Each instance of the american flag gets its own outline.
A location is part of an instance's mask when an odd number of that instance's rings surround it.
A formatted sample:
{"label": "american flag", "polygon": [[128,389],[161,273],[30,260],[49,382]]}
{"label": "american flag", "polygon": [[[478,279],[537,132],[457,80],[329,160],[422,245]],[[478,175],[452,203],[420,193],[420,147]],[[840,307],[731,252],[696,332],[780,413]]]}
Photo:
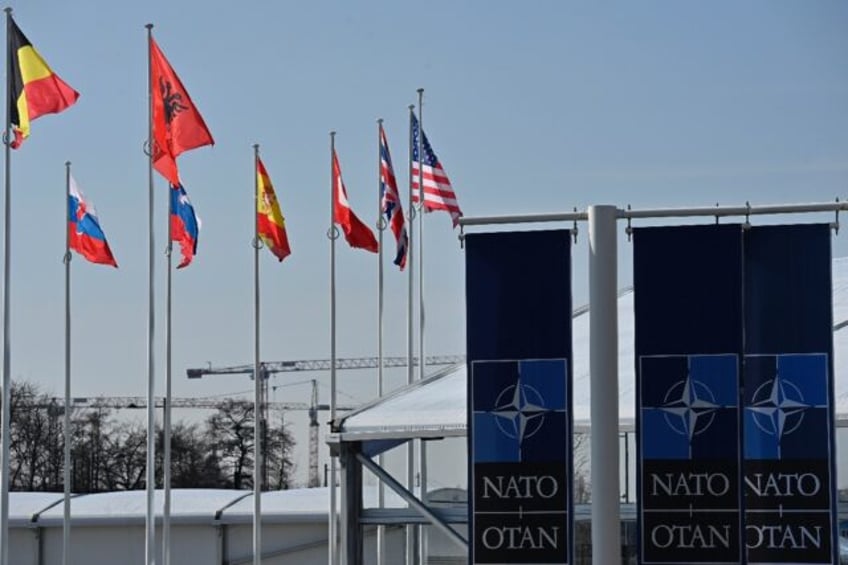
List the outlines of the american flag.
{"label": "american flag", "polygon": [[405,224],[401,202],[393,169],[387,139],[381,123],[379,131],[380,139],[381,177],[382,210],[388,221],[397,243],[394,264],[399,266],[401,271],[405,268],[408,243],[408,236]]}
{"label": "american flag", "polygon": [[446,174],[432,148],[425,134],[420,128],[419,123],[414,114],[410,114],[411,122],[412,152],[412,178],[413,202],[419,202],[419,168],[422,167],[418,148],[419,130],[421,135],[424,156],[423,169],[423,176],[424,194],[423,203],[425,211],[443,210],[448,212],[451,216],[454,228],[458,225],[459,219],[463,215],[456,199],[456,195]]}

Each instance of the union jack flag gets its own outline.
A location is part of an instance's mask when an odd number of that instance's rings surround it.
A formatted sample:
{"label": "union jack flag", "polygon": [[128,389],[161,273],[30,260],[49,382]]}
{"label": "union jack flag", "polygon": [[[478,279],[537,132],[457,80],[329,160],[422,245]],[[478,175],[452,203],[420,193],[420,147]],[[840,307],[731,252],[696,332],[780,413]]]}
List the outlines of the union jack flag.
{"label": "union jack flag", "polygon": [[[456,199],[456,195],[446,174],[432,148],[415,115],[411,113],[412,163],[412,178],[413,202],[419,202],[419,167],[424,171],[422,176],[424,188],[423,206],[425,211],[444,210],[451,215],[453,227],[458,226],[459,218],[463,215]],[[421,136],[424,156],[423,168],[419,157],[418,142],[419,131]]]}
{"label": "union jack flag", "polygon": [[392,165],[387,139],[381,123],[379,130],[380,140],[381,176],[382,211],[385,215],[397,243],[396,250],[396,256],[393,262],[401,271],[405,268],[408,244],[408,236],[404,218],[402,206]]}

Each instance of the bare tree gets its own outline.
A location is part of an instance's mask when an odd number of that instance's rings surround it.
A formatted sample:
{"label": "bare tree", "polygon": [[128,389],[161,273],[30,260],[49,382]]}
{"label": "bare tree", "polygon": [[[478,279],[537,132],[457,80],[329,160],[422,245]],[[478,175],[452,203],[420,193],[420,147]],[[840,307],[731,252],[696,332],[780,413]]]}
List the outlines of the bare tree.
{"label": "bare tree", "polygon": [[222,469],[226,476],[229,488],[238,489],[250,488],[253,486],[252,473],[254,460],[253,456],[254,438],[254,416],[253,403],[229,399],[220,404],[216,413],[209,417],[207,421],[207,431],[212,449],[218,459]]}
{"label": "bare tree", "polygon": [[265,453],[268,471],[268,485],[270,489],[283,490],[291,488],[292,479],[295,469],[293,457],[293,450],[295,442],[293,436],[284,421],[283,414],[279,413],[271,417],[272,422],[275,418],[279,422],[272,426],[269,421],[268,440]]}
{"label": "bare tree", "polygon": [[105,443],[105,454],[99,461],[102,466],[101,474],[105,490],[132,490],[145,488],[146,454],[147,433],[145,427],[139,423],[123,423],[110,426]]}

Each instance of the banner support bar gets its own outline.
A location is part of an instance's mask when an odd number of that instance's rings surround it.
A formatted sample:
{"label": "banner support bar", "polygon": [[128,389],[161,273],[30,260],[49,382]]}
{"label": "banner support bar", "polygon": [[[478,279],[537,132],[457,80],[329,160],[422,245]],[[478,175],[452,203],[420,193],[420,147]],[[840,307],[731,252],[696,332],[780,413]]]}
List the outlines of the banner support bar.
{"label": "banner support bar", "polygon": [[[745,205],[739,206],[722,206],[679,208],[629,209],[616,208],[616,219],[638,219],[684,217],[711,217],[716,219],[720,217],[832,212],[848,211],[848,201],[837,200],[830,202],[768,205],[754,206]],[[459,219],[459,224],[463,227],[489,225],[523,223],[568,222],[589,221],[589,212],[572,212],[496,216],[464,217]]]}

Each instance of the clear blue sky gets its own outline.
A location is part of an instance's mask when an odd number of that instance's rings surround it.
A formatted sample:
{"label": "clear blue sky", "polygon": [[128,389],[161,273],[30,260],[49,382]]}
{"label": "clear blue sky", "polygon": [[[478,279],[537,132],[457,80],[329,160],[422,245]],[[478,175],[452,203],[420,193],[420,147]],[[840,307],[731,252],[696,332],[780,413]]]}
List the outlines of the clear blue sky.
{"label": "clear blue sky", "polygon": [[[186,367],[248,363],[252,356],[253,143],[259,143],[286,217],[293,254],[280,265],[265,251],[262,256],[263,356],[266,360],[329,358],[328,259],[329,131],[333,129],[353,210],[371,225],[376,221],[376,118],[383,117],[401,186],[406,184],[407,105],[416,102],[416,88],[425,87],[424,128],[453,183],[466,216],[562,211],[599,202],[640,207],[848,200],[848,5],[840,1],[586,2],[280,2],[160,1],[138,2],[13,0],[17,23],[56,72],[82,94],[78,104],[62,114],[34,121],[31,138],[12,159],[12,374],[61,395],[63,368],[64,161],[71,159],[76,180],[97,208],[120,270],[73,261],[74,395],[145,395],[146,388],[147,282],[147,162],[141,151],[147,132],[147,56],[144,23],[155,23],[154,35],[201,111],[218,143],[180,157],[182,179],[203,222],[198,257],[189,268],[174,274],[174,395],[198,396],[251,388],[247,378],[217,377],[188,382]],[[425,250],[428,354],[462,354],[465,340],[463,255],[446,213],[427,216]],[[338,246],[338,355],[367,356],[376,354],[376,256]],[[386,256],[386,353],[405,355],[406,277],[397,273]],[[362,401],[374,395],[371,373],[341,373],[340,390]],[[586,228],[582,226],[575,259],[575,304],[586,301]],[[165,249],[166,184],[157,177],[157,249]],[[164,318],[157,318],[158,392],[163,391]],[[308,387],[280,388],[276,400],[307,401]],[[629,283],[629,246],[621,239],[621,285]],[[164,257],[157,260],[159,314],[164,313]],[[848,234],[834,238],[834,255],[848,255]]]}

